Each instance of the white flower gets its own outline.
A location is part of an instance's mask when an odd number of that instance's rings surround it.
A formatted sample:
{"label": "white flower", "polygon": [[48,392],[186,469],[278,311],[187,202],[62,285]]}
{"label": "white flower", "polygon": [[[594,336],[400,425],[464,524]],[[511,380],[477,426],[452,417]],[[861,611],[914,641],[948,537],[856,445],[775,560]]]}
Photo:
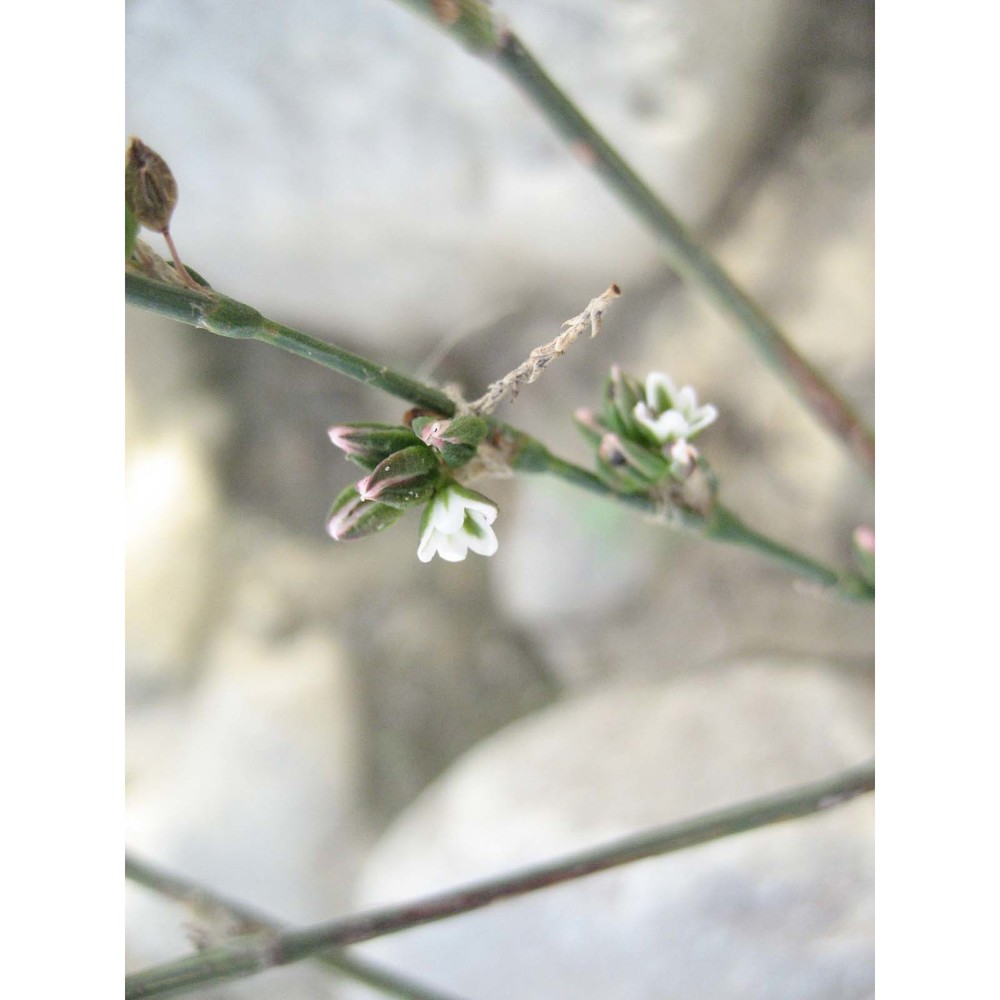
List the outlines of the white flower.
{"label": "white flower", "polygon": [[455,562],[464,560],[469,550],[481,555],[490,556],[497,551],[498,541],[491,526],[497,517],[497,505],[480,494],[454,483],[450,483],[437,493],[425,509],[421,526],[421,535],[417,554],[421,562],[429,562],[436,553],[446,561]]}
{"label": "white flower", "polygon": [[676,441],[686,441],[714,421],[718,414],[716,408],[709,403],[699,407],[695,390],[690,386],[683,386],[679,391],[668,374],[653,372],[647,376],[645,390],[646,400],[638,402],[633,410],[634,419],[649,430],[661,444]]}

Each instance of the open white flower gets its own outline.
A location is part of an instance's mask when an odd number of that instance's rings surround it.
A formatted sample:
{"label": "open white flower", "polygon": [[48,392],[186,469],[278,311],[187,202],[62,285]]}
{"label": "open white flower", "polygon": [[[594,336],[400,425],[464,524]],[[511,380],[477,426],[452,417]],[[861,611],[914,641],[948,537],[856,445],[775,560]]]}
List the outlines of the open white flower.
{"label": "open white flower", "polygon": [[486,556],[492,556],[498,549],[498,541],[491,526],[497,517],[498,510],[495,504],[480,494],[454,483],[450,483],[435,495],[424,511],[417,557],[423,562],[429,562],[436,553],[448,562],[463,561],[469,551]]}
{"label": "open white flower", "polygon": [[674,441],[686,441],[717,419],[718,411],[711,403],[698,407],[696,392],[692,386],[684,386],[678,390],[668,374],[653,372],[647,376],[645,388],[646,400],[638,402],[633,410],[634,419],[649,430],[660,444],[665,444]]}

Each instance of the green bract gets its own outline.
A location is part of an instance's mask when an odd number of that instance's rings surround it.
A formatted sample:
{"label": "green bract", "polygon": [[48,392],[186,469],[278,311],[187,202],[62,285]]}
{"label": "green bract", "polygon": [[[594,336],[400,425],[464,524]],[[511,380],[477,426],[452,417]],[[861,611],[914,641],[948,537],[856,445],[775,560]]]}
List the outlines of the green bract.
{"label": "green bract", "polygon": [[452,468],[460,467],[471,460],[489,429],[486,420],[473,414],[466,414],[454,419],[427,417],[418,417],[413,422],[413,429],[426,444],[438,451],[446,464]]}
{"label": "green bract", "polygon": [[404,509],[409,506],[421,503],[430,498],[441,479],[441,473],[437,454],[422,442],[394,453],[379,463],[369,475],[358,482],[356,487],[360,498]]}
{"label": "green bract", "polygon": [[336,499],[327,516],[326,530],[331,537],[339,541],[347,541],[365,537],[380,531],[394,523],[402,516],[404,510],[381,503],[363,500],[359,495],[356,486],[352,485],[341,492]]}
{"label": "green bract", "polygon": [[369,471],[373,471],[379,463],[393,454],[406,448],[421,444],[419,438],[409,429],[402,426],[371,422],[358,422],[330,427],[328,433],[331,441],[353,461]]}

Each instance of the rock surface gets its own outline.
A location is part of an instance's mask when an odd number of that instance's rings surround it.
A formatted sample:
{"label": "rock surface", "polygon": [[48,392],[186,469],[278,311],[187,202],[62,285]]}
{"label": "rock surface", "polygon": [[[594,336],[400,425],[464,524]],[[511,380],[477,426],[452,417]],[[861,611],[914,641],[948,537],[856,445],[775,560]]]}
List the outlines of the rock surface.
{"label": "rock surface", "polygon": [[[601,689],[512,725],[464,757],[391,826],[364,866],[358,908],[414,898],[606,842],[617,837],[833,774],[873,753],[872,705],[869,678],[822,663],[759,658],[734,663],[660,685]],[[867,798],[830,812],[618,869],[363,946],[363,952],[455,995],[488,999],[514,996],[558,998],[755,997],[842,1000],[872,996],[872,806]]]}
{"label": "rock surface", "polygon": [[[172,230],[184,251],[215,285],[303,324],[391,345],[400,331],[426,341],[468,330],[566,287],[590,298],[614,279],[629,285],[658,268],[657,246],[571,155],[511,84],[401,5],[384,0],[287,0],[278,9],[231,0],[182,4],[166,0],[142,0],[127,7],[127,128],[161,152],[175,171],[182,195]],[[806,31],[810,6],[794,0],[758,0],[751,11],[739,0],[606,3],[509,0],[498,8],[561,82],[686,219],[702,222],[719,203],[751,154],[792,76],[789,49]]]}

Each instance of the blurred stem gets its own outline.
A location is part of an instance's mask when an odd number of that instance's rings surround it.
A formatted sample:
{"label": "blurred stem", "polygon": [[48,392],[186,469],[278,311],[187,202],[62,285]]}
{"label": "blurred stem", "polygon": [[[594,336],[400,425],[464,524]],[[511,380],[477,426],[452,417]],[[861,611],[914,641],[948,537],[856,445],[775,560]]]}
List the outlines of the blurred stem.
{"label": "blurred stem", "polygon": [[[455,403],[442,392],[383,366],[263,317],[256,309],[212,291],[198,292],[182,287],[163,283],[126,270],[126,301],[134,305],[222,336],[259,341],[303,357],[420,406],[451,416],[455,411]],[[495,424],[503,438],[513,468],[526,472],[544,472],[606,498],[663,518],[665,523],[682,526],[716,540],[749,547],[778,562],[795,573],[846,598],[871,600],[874,596],[873,586],[854,574],[840,574],[745,526],[734,514],[718,504],[705,516],[674,505],[665,512],[662,503],[644,493],[630,494],[617,492],[589,471],[554,456],[540,441],[507,425]]]}
{"label": "blurred stem", "polygon": [[[199,904],[221,911],[237,920],[246,933],[261,931],[277,933],[284,929],[283,924],[253,908],[211,891],[200,884],[163,869],[126,852],[125,873],[127,879],[183,904]],[[439,992],[431,990],[338,949],[330,949],[316,953],[312,958],[334,970],[364,983],[385,994],[410,1000],[457,1000]]]}
{"label": "blurred stem", "polygon": [[298,931],[235,938],[223,946],[126,976],[126,1000],[187,992],[197,987],[248,976],[272,967],[302,960],[330,947],[348,945],[482,908],[496,902],[644,859],[651,858],[773,824],[800,818],[841,804],[874,789],[874,763],[863,764],[825,780],[730,807],[689,820],[618,840],[608,845],[430,897],[337,920]]}
{"label": "blurred stem", "polygon": [[702,289],[719,309],[730,316],[759,353],[762,359],[795,389],[800,399],[872,474],[875,466],[875,438],[836,389],[797,351],[777,325],[747,293],[740,288],[710,253],[697,243],[683,224],[645,183],[543,69],[516,35],[493,19],[491,7],[480,0],[400,0],[408,6],[417,9],[475,53],[494,63],[520,88],[576,153],[661,241],[668,261],[684,278]]}

